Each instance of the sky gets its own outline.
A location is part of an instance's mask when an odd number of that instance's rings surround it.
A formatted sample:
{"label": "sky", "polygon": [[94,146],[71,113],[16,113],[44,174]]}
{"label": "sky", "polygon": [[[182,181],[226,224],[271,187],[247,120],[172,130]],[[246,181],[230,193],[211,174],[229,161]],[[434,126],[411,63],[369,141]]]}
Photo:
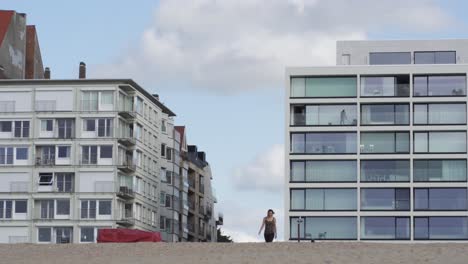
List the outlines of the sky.
{"label": "sky", "polygon": [[278,222],[278,238],[283,240],[285,103],[284,94],[285,66],[305,66],[334,65],[336,40],[423,39],[468,38],[467,16],[468,2],[461,0],[309,0],[161,0],[157,1],[93,0],[68,1],[58,0],[27,1],[23,0],[0,0],[0,8],[27,13],[27,24],[36,24],[44,65],[51,68],[53,80],[77,78],[79,61],[86,61],[89,78],[132,78],[150,92],[159,94],[162,102],[176,113],[175,124],[187,126],[188,143],[197,145],[199,149],[205,151],[213,173],[213,183],[218,199],[215,210],[224,213],[223,232],[233,237],[236,242],[261,241],[262,237],[257,234],[262,218],[271,207],[275,211]]}

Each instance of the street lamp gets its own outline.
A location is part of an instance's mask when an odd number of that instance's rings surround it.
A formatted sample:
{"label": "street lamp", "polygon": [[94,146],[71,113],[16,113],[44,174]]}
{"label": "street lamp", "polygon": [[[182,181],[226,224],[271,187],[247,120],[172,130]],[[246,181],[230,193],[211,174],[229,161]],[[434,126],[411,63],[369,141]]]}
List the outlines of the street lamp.
{"label": "street lamp", "polygon": [[303,221],[302,217],[299,217],[297,221],[298,227],[298,242],[300,242],[300,225],[301,225]]}

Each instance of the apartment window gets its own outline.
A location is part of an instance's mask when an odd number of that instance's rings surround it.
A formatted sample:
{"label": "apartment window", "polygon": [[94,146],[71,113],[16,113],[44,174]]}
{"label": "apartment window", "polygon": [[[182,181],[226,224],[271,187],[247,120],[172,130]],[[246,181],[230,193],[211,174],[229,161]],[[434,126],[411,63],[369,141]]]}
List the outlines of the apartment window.
{"label": "apartment window", "polygon": [[369,53],[369,64],[372,65],[382,65],[403,64],[411,64],[411,52],[373,52]]}
{"label": "apartment window", "polygon": [[357,97],[357,82],[356,77],[309,77],[305,78],[301,77],[291,77],[291,97],[301,97],[322,98],[345,97]]}
{"label": "apartment window", "polygon": [[171,208],[169,207],[171,207],[172,197],[171,195],[167,194],[166,193],[165,203],[165,207]]}
{"label": "apartment window", "polygon": [[53,183],[53,174],[51,173],[39,173],[39,185],[42,186],[51,186]]}
{"label": "apartment window", "polygon": [[361,77],[361,97],[409,97],[409,93],[410,81],[409,75],[399,75],[395,76],[369,76]]}
{"label": "apartment window", "polygon": [[73,228],[71,227],[57,227],[56,229],[55,227],[56,243],[59,244],[71,243],[72,241]]}
{"label": "apartment window", "polygon": [[166,156],[166,144],[161,144],[161,156],[164,157]]}
{"label": "apartment window", "polygon": [[467,160],[414,160],[413,165],[413,178],[415,182],[467,182]]}
{"label": "apartment window", "polygon": [[165,206],[166,204],[166,194],[163,192],[161,192],[160,195],[160,204],[161,206]]}
{"label": "apartment window", "polygon": [[414,152],[417,153],[466,153],[466,132],[414,132]]}
{"label": "apartment window", "polygon": [[69,215],[70,213],[70,201],[68,200],[58,200],[56,201],[57,205],[57,215]]}
{"label": "apartment window", "polygon": [[291,170],[290,168],[291,176],[290,181],[293,182],[357,182],[357,162],[345,160],[335,161],[324,160],[322,161],[291,161]]}
{"label": "apartment window", "polygon": [[468,239],[468,218],[464,216],[444,216],[442,217],[436,216],[432,217],[414,217],[414,239],[419,240],[447,240]]}
{"label": "apartment window", "polygon": [[356,189],[291,189],[291,210],[301,210],[324,211],[342,211],[355,211],[357,208],[357,200]]}
{"label": "apartment window", "polygon": [[0,147],[0,165],[4,165],[13,164],[13,158],[14,160],[13,151],[13,147]]}
{"label": "apartment window", "polygon": [[172,160],[172,157],[173,149],[168,147],[166,149],[166,159],[168,160]]}
{"label": "apartment window", "polygon": [[98,119],[98,136],[101,137],[111,137],[112,135],[112,119]]}
{"label": "apartment window", "polygon": [[165,120],[161,120],[161,130],[162,132],[166,132],[167,131],[166,122]]}
{"label": "apartment window", "polygon": [[333,132],[329,133],[291,133],[291,152],[294,153],[321,154],[339,154],[337,153],[349,154],[356,153],[356,133],[336,133]]}
{"label": "apartment window", "polygon": [[394,240],[410,240],[410,217],[361,217],[361,239],[371,239]]}
{"label": "apartment window", "polygon": [[16,200],[15,203],[15,213],[20,213],[24,214],[27,213],[27,200]]}
{"label": "apartment window", "polygon": [[96,124],[95,119],[85,119],[83,125],[84,123],[84,131],[91,132],[93,132],[97,129],[95,128]]}
{"label": "apartment window", "polygon": [[12,121],[0,121],[0,132],[12,132]]}
{"label": "apartment window", "polygon": [[71,148],[71,146],[59,146],[57,147],[58,151],[58,158],[70,158]]}
{"label": "apartment window", "polygon": [[93,242],[95,241],[94,234],[94,227],[81,227],[80,232],[80,242]]}
{"label": "apartment window", "polygon": [[81,203],[81,218],[84,219],[95,219],[96,217],[97,212],[96,211],[97,205],[97,201],[95,200],[82,200]]}
{"label": "apartment window", "polygon": [[112,153],[113,147],[111,146],[100,146],[100,158],[104,159],[105,158],[112,158]]}
{"label": "apartment window", "polygon": [[[313,239],[317,240],[342,239],[346,240],[351,239],[357,239],[357,217],[302,217],[303,222],[300,225],[300,235],[301,239]],[[290,239],[298,239],[298,217],[290,217]]]}
{"label": "apartment window", "polygon": [[361,104],[361,125],[409,125],[409,104]]}
{"label": "apartment window", "polygon": [[386,153],[409,153],[409,132],[361,132],[361,142],[360,149],[361,153],[367,154]]}
{"label": "apartment window", "polygon": [[59,119],[57,120],[58,126],[58,137],[62,139],[69,139],[73,137],[74,121],[74,119]]}
{"label": "apartment window", "polygon": [[136,100],[136,112],[140,114],[141,115],[143,115],[143,99],[142,99],[139,97],[137,97]]}
{"label": "apartment window", "polygon": [[57,191],[60,192],[72,192],[73,190],[73,173],[56,173],[56,179]]}
{"label": "apartment window", "polygon": [[361,188],[361,210],[374,211],[408,211],[410,208],[410,192],[409,188]]}
{"label": "apartment window", "polygon": [[82,146],[82,163],[85,164],[97,164],[97,146]]}
{"label": "apartment window", "polygon": [[360,167],[361,182],[409,182],[410,178],[410,160],[361,160],[361,169]]}
{"label": "apartment window", "polygon": [[467,208],[467,188],[414,188],[414,210],[426,210],[447,211],[458,210],[465,211]]}
{"label": "apartment window", "polygon": [[143,136],[142,137],[143,127],[141,125],[137,124],[136,129],[136,138],[141,141]]}
{"label": "apartment window", "polygon": [[465,103],[450,103],[448,104],[436,103],[433,104],[414,104],[414,124],[419,124],[428,125],[426,124],[435,125],[464,124],[466,124],[466,115],[467,111]]}
{"label": "apartment window", "polygon": [[13,201],[11,200],[0,200],[0,219],[10,219],[12,218],[13,208]]}
{"label": "apartment window", "polygon": [[300,126],[344,126],[357,125],[357,109],[356,105],[345,105],[296,105],[292,106],[291,111],[291,125]]}
{"label": "apartment window", "polygon": [[113,91],[102,91],[101,94],[101,104],[113,105]]}
{"label": "apartment window", "polygon": [[160,216],[160,230],[165,230],[166,228],[166,217],[162,216]]}
{"label": "apartment window", "polygon": [[53,130],[53,120],[41,120],[41,131],[48,132],[52,132]]}
{"label": "apartment window", "polygon": [[28,148],[21,147],[17,147],[19,148],[16,148],[16,160],[28,160]]}
{"label": "apartment window", "polygon": [[433,75],[429,76],[414,76],[413,81],[414,97],[422,96],[466,96],[466,75]]}
{"label": "apartment window", "polygon": [[55,214],[54,212],[55,204],[54,200],[41,200],[40,203],[41,215],[41,219],[53,219]]}
{"label": "apartment window", "polygon": [[25,138],[29,137],[29,132],[30,122],[28,121],[14,121],[14,129],[15,127],[14,136],[17,137],[21,138]]}
{"label": "apartment window", "polygon": [[39,227],[38,230],[38,241],[41,242],[51,242],[52,240],[52,231],[50,227]]}
{"label": "apartment window", "polygon": [[103,200],[99,201],[99,215],[111,215],[112,202],[109,200]]}
{"label": "apartment window", "polygon": [[456,52],[454,51],[421,51],[419,52],[414,52],[414,63],[417,64],[456,64]]}
{"label": "apartment window", "polygon": [[85,111],[97,111],[98,107],[98,92],[92,91],[94,92],[88,91],[84,92],[82,92],[82,110]]}

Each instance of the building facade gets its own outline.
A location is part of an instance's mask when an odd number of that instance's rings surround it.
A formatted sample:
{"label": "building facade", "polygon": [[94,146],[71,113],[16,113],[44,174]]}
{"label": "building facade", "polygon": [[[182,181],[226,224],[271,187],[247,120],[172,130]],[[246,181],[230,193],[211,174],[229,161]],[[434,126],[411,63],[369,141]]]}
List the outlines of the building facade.
{"label": "building facade", "polygon": [[161,142],[168,142],[172,137],[171,125],[174,113],[155,98],[131,80],[11,80],[0,81],[0,212],[0,243],[26,242],[37,243],[73,243],[95,242],[98,228],[134,228],[151,231],[159,231],[160,201],[161,183],[160,179],[161,167],[167,166],[161,156]]}
{"label": "building facade", "polygon": [[441,40],[437,41],[344,41],[337,44],[337,66],[320,67],[286,68],[286,115],[285,224],[285,237],[290,240],[372,240],[423,241],[468,240],[467,155],[467,99],[466,95],[468,64],[468,40]]}

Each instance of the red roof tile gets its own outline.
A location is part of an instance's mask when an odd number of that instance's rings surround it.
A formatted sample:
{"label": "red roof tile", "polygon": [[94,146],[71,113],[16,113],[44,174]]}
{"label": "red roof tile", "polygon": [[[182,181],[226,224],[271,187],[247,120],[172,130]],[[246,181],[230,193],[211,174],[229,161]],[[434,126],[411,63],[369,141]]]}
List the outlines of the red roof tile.
{"label": "red roof tile", "polygon": [[11,22],[12,16],[13,16],[15,12],[13,11],[0,10],[0,45],[2,43],[6,33],[7,33],[9,26]]}

